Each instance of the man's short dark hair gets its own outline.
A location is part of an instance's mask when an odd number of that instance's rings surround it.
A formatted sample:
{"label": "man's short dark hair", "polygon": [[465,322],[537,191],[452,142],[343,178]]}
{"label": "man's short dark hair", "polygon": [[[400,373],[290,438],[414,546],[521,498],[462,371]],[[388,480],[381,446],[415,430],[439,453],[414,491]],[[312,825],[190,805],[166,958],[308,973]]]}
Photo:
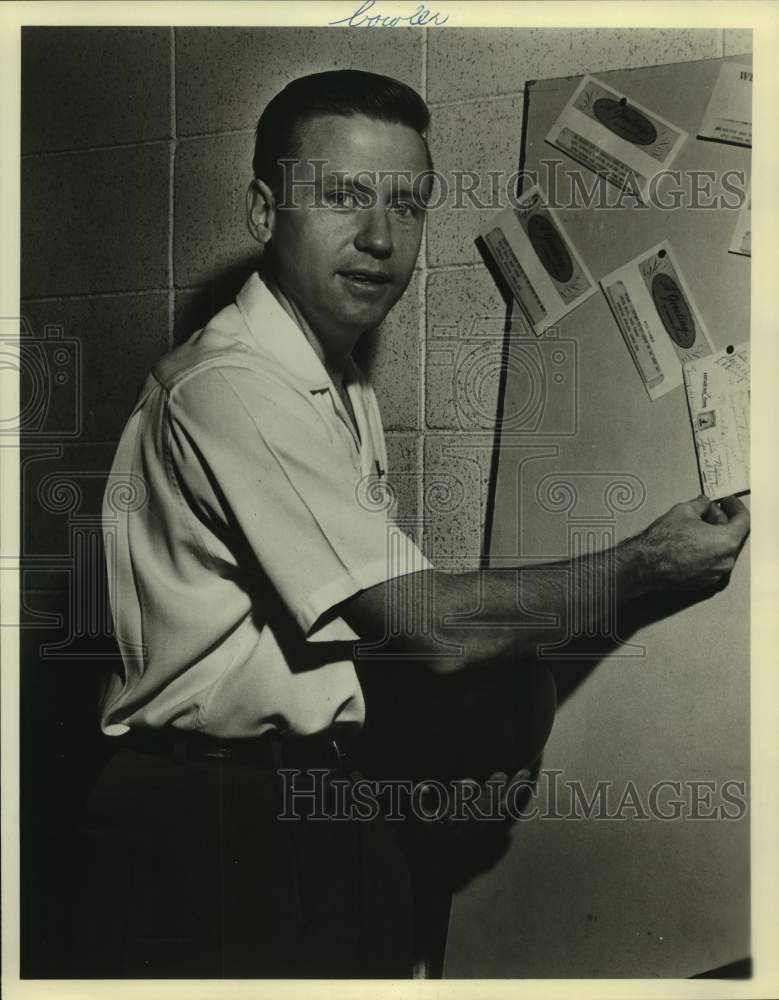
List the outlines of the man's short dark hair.
{"label": "man's short dark hair", "polygon": [[277,162],[281,159],[291,159],[301,156],[302,131],[305,125],[315,118],[332,115],[351,116],[362,115],[371,119],[409,127],[419,134],[424,143],[429,168],[432,172],[432,163],[425,135],[430,119],[429,110],[420,95],[409,86],[390,77],[359,70],[336,70],[309,75],[293,80],[269,102],[258,121],[253,162],[254,176],[264,181],[275,193],[281,189],[282,171]]}

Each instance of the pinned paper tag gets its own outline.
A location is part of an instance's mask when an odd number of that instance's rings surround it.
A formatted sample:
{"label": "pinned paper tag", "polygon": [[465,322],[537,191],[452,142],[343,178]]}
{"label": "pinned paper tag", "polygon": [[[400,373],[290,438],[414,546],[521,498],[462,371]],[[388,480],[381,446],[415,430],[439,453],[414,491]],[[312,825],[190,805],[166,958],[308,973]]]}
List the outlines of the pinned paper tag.
{"label": "pinned paper tag", "polygon": [[729,248],[729,252],[747,256],[751,256],[751,189],[744,204],[739,211],[737,218],[736,223]]}
{"label": "pinned paper tag", "polygon": [[710,338],[668,241],[664,241],[602,279],[600,283],[650,398],[655,400],[683,383],[682,363],[711,354],[713,349]]}
{"label": "pinned paper tag", "polygon": [[752,66],[738,63],[724,63],[721,68],[704,115],[698,138],[751,147],[752,143],[752,93],[753,73]]}
{"label": "pinned paper tag", "polygon": [[669,167],[687,137],[687,133],[593,77],[587,76],[582,81],[546,136],[546,141],[621,189],[636,190],[647,203],[651,178]]}
{"label": "pinned paper tag", "polygon": [[749,484],[750,350],[747,342],[684,364],[684,379],[694,436],[703,492],[712,500],[747,491]]}
{"label": "pinned paper tag", "polygon": [[545,193],[535,184],[519,201],[516,208],[509,208],[500,213],[481,234],[495,261],[498,265],[524,317],[537,335],[556,323],[596,291],[597,286],[553,209],[547,206]]}

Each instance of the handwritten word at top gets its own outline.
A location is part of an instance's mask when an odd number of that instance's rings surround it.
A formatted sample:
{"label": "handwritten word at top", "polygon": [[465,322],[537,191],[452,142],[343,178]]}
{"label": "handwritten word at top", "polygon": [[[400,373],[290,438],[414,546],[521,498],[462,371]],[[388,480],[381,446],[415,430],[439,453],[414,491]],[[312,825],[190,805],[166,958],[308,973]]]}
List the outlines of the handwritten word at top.
{"label": "handwritten word at top", "polygon": [[414,26],[439,26],[445,24],[448,19],[449,15],[431,11],[421,4],[410,15],[384,15],[380,13],[368,14],[374,8],[376,0],[365,0],[352,14],[345,18],[330,22],[329,25],[345,25],[349,27],[377,27]]}

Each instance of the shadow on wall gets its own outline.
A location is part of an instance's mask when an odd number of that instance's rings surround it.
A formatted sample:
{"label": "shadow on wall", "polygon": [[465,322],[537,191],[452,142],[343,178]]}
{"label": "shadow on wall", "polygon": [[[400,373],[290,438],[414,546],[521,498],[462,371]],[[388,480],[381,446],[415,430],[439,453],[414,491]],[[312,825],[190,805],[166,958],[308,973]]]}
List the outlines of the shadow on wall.
{"label": "shadow on wall", "polygon": [[206,285],[194,289],[176,292],[176,308],[174,328],[174,346],[183,343],[195,332],[204,327],[215,314],[232,303],[243,285],[257,266],[257,256],[247,255],[233,262],[229,266],[213,276]]}
{"label": "shadow on wall", "polygon": [[[234,262],[213,277],[207,285],[177,293],[174,329],[174,346],[183,343],[194,333],[205,326],[216,313],[232,303],[243,285],[258,265],[257,255],[247,255]],[[377,356],[377,345],[381,337],[380,328],[364,335],[358,343],[354,353],[355,360],[369,380],[373,375]]]}
{"label": "shadow on wall", "polygon": [[723,583],[707,590],[685,593],[665,593],[651,594],[624,607],[618,611],[613,635],[588,638],[577,638],[566,652],[576,654],[576,659],[550,658],[544,660],[554,677],[557,691],[557,702],[558,708],[566,702],[609,654],[628,644],[635,635],[650,625],[674,616],[694,605],[708,600],[727,584]]}
{"label": "shadow on wall", "polygon": [[[84,570],[73,573],[65,590],[28,592],[23,599],[20,645],[20,833],[21,840],[20,893],[21,975],[26,978],[66,978],[74,975],[72,962],[80,947],[77,902],[81,892],[78,831],[86,798],[111,750],[99,729],[97,707],[101,683],[118,652],[112,633],[84,627],[83,614],[79,612],[79,597],[95,584]],[[107,594],[95,594],[95,606],[107,607]]]}

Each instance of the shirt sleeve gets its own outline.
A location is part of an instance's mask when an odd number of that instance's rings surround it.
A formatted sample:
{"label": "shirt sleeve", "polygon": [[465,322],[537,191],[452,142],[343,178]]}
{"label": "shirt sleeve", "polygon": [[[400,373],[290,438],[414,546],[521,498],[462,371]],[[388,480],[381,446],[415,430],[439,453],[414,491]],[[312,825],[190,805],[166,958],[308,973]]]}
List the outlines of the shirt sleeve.
{"label": "shirt sleeve", "polygon": [[309,396],[252,369],[218,366],[191,377],[171,393],[168,411],[169,470],[177,480],[183,502],[203,525],[216,522],[216,528],[239,534],[305,634],[312,641],[350,640],[359,638],[342,619],[326,616],[328,611],[357,592],[402,575],[430,568],[430,564],[416,545],[388,516],[387,503],[376,503],[355,469],[349,442],[331,428]]}

